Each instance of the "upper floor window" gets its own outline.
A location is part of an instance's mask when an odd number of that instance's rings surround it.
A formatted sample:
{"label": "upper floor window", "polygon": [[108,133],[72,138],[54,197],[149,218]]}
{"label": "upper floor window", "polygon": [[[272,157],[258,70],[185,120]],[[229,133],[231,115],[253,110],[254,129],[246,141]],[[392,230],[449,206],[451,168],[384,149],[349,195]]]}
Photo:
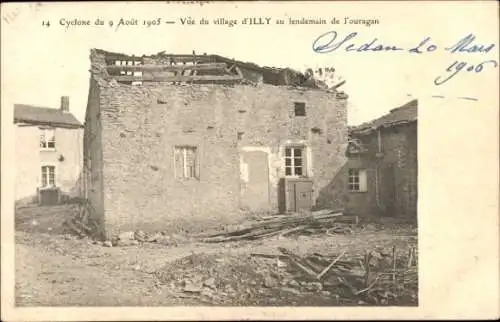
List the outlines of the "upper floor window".
{"label": "upper floor window", "polygon": [[42,188],[55,187],[55,166],[42,166],[41,169],[41,186]]}
{"label": "upper floor window", "polygon": [[198,179],[199,177],[197,169],[197,164],[198,152],[197,147],[191,146],[176,146],[174,152],[175,174],[176,178],[184,178],[186,179],[191,178]]}
{"label": "upper floor window", "polygon": [[42,130],[41,128],[40,141],[40,148],[43,149],[55,149],[55,143],[56,145],[55,138],[55,129],[44,128]]}
{"label": "upper floor window", "polygon": [[306,104],[303,102],[296,102],[294,103],[295,111],[295,116],[306,116]]}
{"label": "upper floor window", "polygon": [[302,147],[285,147],[285,176],[306,176],[305,165],[305,149]]}

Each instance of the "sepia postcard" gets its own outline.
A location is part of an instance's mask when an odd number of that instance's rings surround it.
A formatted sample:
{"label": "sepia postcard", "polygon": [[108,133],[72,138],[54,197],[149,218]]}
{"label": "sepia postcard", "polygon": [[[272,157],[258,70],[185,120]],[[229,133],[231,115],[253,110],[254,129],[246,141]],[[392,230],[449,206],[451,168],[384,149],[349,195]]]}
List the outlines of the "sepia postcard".
{"label": "sepia postcard", "polygon": [[1,93],[2,321],[314,319],[499,319],[499,14],[497,1],[145,1],[137,2],[49,2],[1,3]]}

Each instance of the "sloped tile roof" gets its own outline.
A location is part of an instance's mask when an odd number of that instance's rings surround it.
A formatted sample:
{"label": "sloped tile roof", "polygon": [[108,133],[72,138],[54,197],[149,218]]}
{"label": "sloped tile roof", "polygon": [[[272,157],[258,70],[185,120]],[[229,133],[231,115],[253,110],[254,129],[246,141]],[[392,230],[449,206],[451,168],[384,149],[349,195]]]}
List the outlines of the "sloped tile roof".
{"label": "sloped tile roof", "polygon": [[390,113],[386,114],[381,117],[376,119],[369,122],[366,122],[360,125],[351,127],[349,129],[350,132],[356,134],[362,134],[371,132],[380,128],[386,127],[390,127],[398,125],[412,122],[417,121],[418,109],[418,101],[419,100],[415,99],[397,108],[392,109]]}
{"label": "sloped tile roof", "polygon": [[58,127],[69,127],[74,128],[83,127],[83,125],[78,121],[74,115],[68,112],[62,112],[61,110],[53,108],[32,106],[33,105],[18,104],[14,104],[14,123],[24,122],[33,124],[48,125]]}

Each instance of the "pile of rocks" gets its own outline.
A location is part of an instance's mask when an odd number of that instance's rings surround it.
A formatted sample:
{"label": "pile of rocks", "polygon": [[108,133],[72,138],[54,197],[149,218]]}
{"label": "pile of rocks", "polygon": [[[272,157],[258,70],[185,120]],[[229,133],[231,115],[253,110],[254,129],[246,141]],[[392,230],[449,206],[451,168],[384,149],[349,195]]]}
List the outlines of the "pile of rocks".
{"label": "pile of rocks", "polygon": [[169,246],[177,246],[181,243],[185,242],[187,239],[183,236],[176,234],[168,234],[164,232],[146,233],[140,229],[135,231],[131,231],[123,232],[115,236],[109,240],[102,242],[96,242],[101,244],[105,247],[120,247],[137,245],[141,245],[144,243],[157,243]]}
{"label": "pile of rocks", "polygon": [[301,305],[321,303],[328,305],[390,305],[404,303],[408,305],[416,304],[418,291],[416,270],[415,253],[409,258],[400,253],[397,257],[389,252],[387,254],[374,252],[359,255],[342,253],[334,255],[311,254],[301,257],[283,249],[279,249],[282,254],[215,255],[193,254],[167,265],[155,273],[158,283],[167,287],[174,296],[199,298],[213,304],[250,305],[276,305],[280,302],[284,305],[295,303]]}

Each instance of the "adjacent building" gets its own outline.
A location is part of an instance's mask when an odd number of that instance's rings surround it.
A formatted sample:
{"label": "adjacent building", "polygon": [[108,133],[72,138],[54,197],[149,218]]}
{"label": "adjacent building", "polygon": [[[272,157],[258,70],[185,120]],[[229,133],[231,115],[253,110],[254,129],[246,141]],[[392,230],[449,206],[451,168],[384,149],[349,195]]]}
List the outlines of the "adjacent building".
{"label": "adjacent building", "polygon": [[39,107],[30,105],[18,104],[14,105],[16,179],[15,195],[17,204],[55,204],[63,202],[67,198],[79,196],[79,178],[81,173],[83,157],[83,126],[69,110],[69,97],[63,95],[60,108]]}
{"label": "adjacent building", "polygon": [[344,200],[348,210],[358,214],[368,214],[409,217],[416,218],[418,193],[418,159],[417,128],[418,100],[412,100],[377,119],[349,129],[349,135],[348,162],[345,168],[345,174],[347,193]]}
{"label": "adjacent building", "polygon": [[102,234],[109,237],[121,231],[141,230],[178,230],[184,227],[194,230],[241,220],[247,214],[258,212],[289,212],[305,210],[320,206],[318,196],[345,164],[347,143],[347,95],[337,90],[328,90],[312,79],[292,70],[263,67],[214,55],[171,55],[163,53],[138,57],[93,49],[91,53],[90,88],[85,122],[84,149],[85,196],[90,201],[91,217],[100,224]]}

